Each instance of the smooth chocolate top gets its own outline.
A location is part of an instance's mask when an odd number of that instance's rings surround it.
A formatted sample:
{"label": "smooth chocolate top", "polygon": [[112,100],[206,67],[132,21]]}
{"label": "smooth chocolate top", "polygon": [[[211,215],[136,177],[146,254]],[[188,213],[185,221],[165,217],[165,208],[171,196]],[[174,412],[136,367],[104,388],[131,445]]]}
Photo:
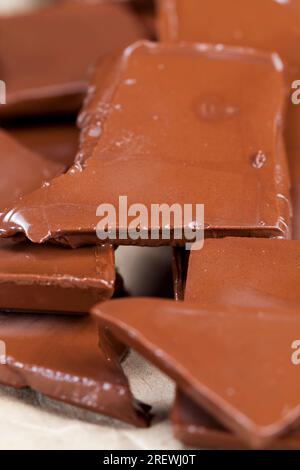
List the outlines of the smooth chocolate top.
{"label": "smooth chocolate top", "polygon": [[63,164],[66,169],[70,167],[74,162],[77,153],[79,142],[79,132],[74,122],[65,122],[61,122],[40,124],[31,124],[14,127],[8,127],[7,129],[18,141],[31,150],[44,156],[53,161]]}
{"label": "smooth chocolate top", "polygon": [[0,162],[1,166],[0,171],[0,214],[16,202],[22,196],[40,187],[54,177],[62,173],[64,166],[60,163],[51,162],[45,158],[21,145],[8,133],[0,129]]}
{"label": "smooth chocolate top", "polygon": [[0,107],[0,117],[9,117],[17,115],[40,114],[55,112],[65,112],[78,109],[81,105],[82,98],[87,86],[89,68],[96,62],[115,50],[121,49],[137,39],[145,36],[143,28],[137,19],[124,4],[109,3],[75,2],[65,1],[48,7],[24,14],[0,18],[0,53],[1,57],[0,70],[0,78],[6,82],[7,90],[7,105]]}
{"label": "smooth chocolate top", "polygon": [[[21,232],[34,242],[44,242],[50,239],[66,242],[80,244],[89,236],[93,242],[97,241],[95,230],[100,218],[95,215],[100,203],[111,203],[118,211],[119,195],[128,195],[128,206],[135,203],[144,203],[150,212],[152,204],[205,204],[205,221],[207,232],[213,235],[226,233],[265,236],[289,236],[289,184],[280,128],[277,124],[282,111],[283,95],[282,75],[271,57],[248,50],[201,45],[168,46],[145,42],[140,42],[128,48],[111,68],[108,63],[102,65],[90,90],[85,110],[78,120],[82,130],[81,152],[75,166],[64,175],[52,181],[49,186],[31,194],[2,219],[0,227],[3,235],[8,236]],[[144,244],[171,243],[167,241],[142,240]],[[118,243],[130,243],[130,240],[118,240]]]}
{"label": "smooth chocolate top", "polygon": [[[198,406],[188,397],[183,393],[177,390],[175,403],[172,410],[171,419],[175,435],[178,439],[186,445],[199,448],[212,449],[235,450],[244,450],[248,448],[236,435],[229,431],[210,415]],[[300,448],[300,430],[292,431],[287,435],[279,438],[270,444],[269,450],[295,450]]]}
{"label": "smooth chocolate top", "polygon": [[0,365],[0,383],[18,388],[28,387],[55,399],[113,417],[138,426],[145,426],[147,422],[142,406],[134,401],[130,391],[128,383],[119,363],[119,353],[125,351],[118,346],[107,342],[102,339],[100,349],[97,328],[90,316],[73,318],[50,316],[0,314],[0,320],[1,340],[5,342],[7,365]]}
{"label": "smooth chocolate top", "polygon": [[165,41],[180,41],[207,42],[215,44],[247,47],[251,47],[262,51],[277,52],[284,63],[288,96],[287,105],[287,119],[285,125],[285,141],[290,164],[293,189],[294,220],[293,227],[293,237],[300,240],[300,194],[299,190],[300,178],[300,106],[292,103],[291,96],[294,91],[291,84],[300,77],[300,57],[299,53],[300,33],[300,0],[279,1],[275,0],[181,0],[159,0],[160,10],[160,31],[161,39]]}
{"label": "smooth chocolate top", "polygon": [[192,251],[190,255],[185,294],[185,300],[223,305],[229,304],[239,306],[262,308],[266,307],[279,308],[299,307],[300,301],[300,293],[297,287],[300,281],[300,241],[252,239],[240,238],[229,238],[221,240],[206,240],[203,249],[199,251]]}
{"label": "smooth chocolate top", "polygon": [[178,386],[193,400],[229,429],[236,433],[250,447],[267,447],[275,438],[288,432],[290,427],[298,423],[300,418],[299,403],[300,390],[299,369],[292,362],[292,345],[297,338],[297,332],[300,327],[300,318],[297,310],[267,308],[263,309],[219,306],[215,305],[203,307],[201,303],[179,302],[155,299],[123,299],[102,303],[92,309],[102,327],[108,327],[111,333],[125,344],[136,349],[176,381]]}

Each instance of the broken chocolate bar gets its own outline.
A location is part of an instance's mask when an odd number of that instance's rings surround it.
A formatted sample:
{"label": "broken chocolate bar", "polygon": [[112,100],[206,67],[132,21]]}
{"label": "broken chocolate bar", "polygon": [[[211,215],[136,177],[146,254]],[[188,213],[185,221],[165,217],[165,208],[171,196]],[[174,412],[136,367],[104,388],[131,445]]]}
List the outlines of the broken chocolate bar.
{"label": "broken chocolate bar", "polygon": [[9,118],[18,115],[41,115],[53,113],[64,113],[78,110],[82,103],[83,96],[87,88],[89,68],[96,62],[115,50],[121,49],[137,39],[145,37],[146,33],[135,16],[125,5],[113,3],[62,2],[55,5],[24,14],[0,18],[0,52],[1,56],[0,77],[7,85],[7,104],[0,107],[0,118]]}
{"label": "broken chocolate bar", "polygon": [[300,280],[300,241],[235,238],[227,238],[222,240],[206,240],[204,247],[201,251],[192,251],[189,257],[189,264],[186,283],[185,300],[223,305],[229,304],[239,306],[260,308],[269,307],[282,309],[287,308],[298,308],[300,304],[300,294],[297,287]]}
{"label": "broken chocolate bar", "polygon": [[[238,436],[229,431],[209,414],[202,409],[197,405],[183,393],[177,389],[176,399],[172,410],[171,419],[175,436],[183,443],[187,446],[208,449],[237,450],[246,450],[247,446],[240,440]],[[300,448],[300,430],[295,430],[271,443],[269,450],[295,450]]]}
{"label": "broken chocolate bar", "polygon": [[107,328],[117,339],[138,351],[176,381],[178,387],[196,403],[234,433],[248,446],[255,448],[269,447],[275,439],[288,433],[293,426],[298,426],[300,419],[300,388],[298,364],[299,352],[295,343],[300,326],[299,310],[264,308],[248,308],[213,305],[204,307],[201,303],[182,302],[154,299],[120,299],[97,305],[92,310],[102,329]]}
{"label": "broken chocolate bar", "polygon": [[6,364],[0,365],[0,383],[17,388],[29,388],[57,400],[78,406],[82,408],[107,415],[137,426],[146,426],[148,421],[146,413],[148,408],[133,400],[128,383],[119,363],[120,353],[124,354],[124,348],[104,341],[104,337],[98,345],[97,327],[90,316],[74,317],[41,316],[32,314],[14,315],[0,314],[0,321],[1,341],[5,342],[6,350],[5,358]]}
{"label": "broken chocolate bar", "polygon": [[[41,312],[86,313],[98,301],[110,298],[114,292],[115,281],[114,252],[112,246],[82,248],[75,251],[54,246],[34,246],[28,243],[17,243],[13,240],[0,240],[0,310],[10,311],[19,310]],[[7,133],[0,131],[0,160],[1,164],[0,181],[0,213],[15,202],[18,198],[44,184],[49,184],[49,180],[55,175],[61,173],[63,166],[30,151],[17,142]]]}
{"label": "broken chocolate bar", "polygon": [[173,240],[172,236],[184,227],[184,221],[152,224],[139,217],[139,226],[147,233],[154,228],[161,233],[168,229],[171,234],[169,238],[131,240],[128,236],[120,236],[130,225],[131,219],[119,222],[121,194],[127,196],[127,208],[142,202],[150,215],[154,204],[166,204],[169,208],[174,204],[205,205],[205,227],[207,236],[240,235],[289,237],[289,182],[281,131],[277,124],[284,98],[284,87],[281,73],[270,56],[239,48],[221,48],[205,45],[189,45],[171,46],[145,42],[139,42],[129,47],[111,67],[102,64],[91,87],[86,106],[79,120],[82,131],[81,151],[75,165],[64,175],[51,181],[49,185],[27,196],[1,219],[0,230],[3,237],[21,233],[37,244],[50,240],[74,246],[86,243],[97,243],[97,226],[102,219],[97,214],[98,205],[105,203],[116,209],[116,219],[108,226],[117,235],[105,239],[107,243],[152,245],[167,244],[184,244],[186,239]]}
{"label": "broken chocolate bar", "polygon": [[279,54],[274,56],[278,67],[284,67],[288,94],[287,98],[287,119],[284,125],[286,145],[291,171],[294,212],[293,237],[300,239],[300,194],[299,190],[300,178],[300,112],[299,97],[300,63],[299,49],[300,21],[300,2],[296,0],[283,1],[265,0],[246,0],[242,1],[236,0],[160,0],[160,34],[162,40],[174,42],[180,41],[205,42],[216,44],[221,48],[225,45],[248,47]]}

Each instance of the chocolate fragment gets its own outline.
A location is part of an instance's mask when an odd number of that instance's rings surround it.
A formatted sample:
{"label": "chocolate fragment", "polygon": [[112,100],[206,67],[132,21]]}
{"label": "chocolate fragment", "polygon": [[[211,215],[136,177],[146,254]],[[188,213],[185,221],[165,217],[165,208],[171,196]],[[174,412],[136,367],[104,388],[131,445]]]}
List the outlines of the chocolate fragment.
{"label": "chocolate fragment", "polygon": [[[300,175],[300,107],[297,103],[299,94],[293,84],[300,79],[300,58],[298,49],[300,30],[300,2],[296,0],[283,1],[265,0],[246,0],[242,2],[237,0],[213,0],[208,2],[204,0],[160,0],[160,35],[162,40],[174,42],[180,41],[205,42],[217,44],[221,47],[225,45],[249,47],[259,50],[271,52],[279,68],[284,67],[287,91],[287,118],[285,126],[285,140],[291,172],[294,215],[293,230],[293,238],[300,239],[300,193],[299,189]],[[294,93],[297,101],[293,102],[292,98]],[[279,119],[278,124],[283,126]]]}
{"label": "chocolate fragment", "polygon": [[300,419],[299,399],[300,393],[299,370],[292,360],[296,352],[293,348],[300,326],[299,310],[264,308],[266,309],[233,307],[213,305],[203,307],[201,303],[180,302],[150,299],[123,299],[102,303],[92,309],[93,313],[98,320],[101,327],[109,328],[110,333],[127,345],[134,348],[175,380],[179,388],[195,402],[235,434],[248,446],[255,448],[267,447],[280,436],[289,433],[292,427],[299,425]]}
{"label": "chocolate fragment", "polygon": [[148,424],[147,407],[133,400],[127,380],[120,366],[119,361],[121,351],[119,347],[107,342],[102,338],[100,345],[98,343],[97,327],[90,316],[78,317],[71,317],[41,316],[32,314],[16,315],[10,315],[0,314],[0,336],[6,347],[6,357],[7,365],[0,365],[0,383],[17,388],[29,387],[52,398],[96,412],[110,416],[134,425],[144,427]]}
{"label": "chocolate fragment", "polygon": [[0,18],[0,53],[1,57],[0,70],[1,79],[5,81],[7,86],[7,104],[0,108],[0,118],[9,118],[18,115],[41,115],[53,113],[65,113],[78,110],[82,103],[83,96],[87,88],[89,69],[96,62],[115,50],[121,49],[139,38],[145,37],[146,33],[136,17],[125,5],[112,3],[71,2],[67,1],[24,14]]}
{"label": "chocolate fragment", "polygon": [[31,124],[7,128],[11,135],[23,145],[31,150],[40,154],[53,161],[63,164],[65,169],[68,169],[74,162],[78,150],[79,140],[79,133],[73,121],[64,121],[63,122]]}
{"label": "chocolate fragment", "polygon": [[[238,450],[246,450],[247,446],[234,434],[228,430],[211,416],[198,406],[183,393],[179,390],[177,390],[176,398],[171,416],[172,423],[175,436],[183,443],[188,446],[193,447],[209,449]],[[269,450],[296,450],[300,448],[300,430],[296,430],[287,435],[280,438],[271,443]]]}
{"label": "chocolate fragment", "polygon": [[[77,246],[84,243],[100,243],[95,233],[100,218],[96,214],[99,203],[110,203],[116,210],[116,222],[110,225],[110,229],[116,229],[117,234],[106,241],[120,244],[158,245],[163,244],[185,244],[184,236],[179,240],[150,239],[142,240],[121,239],[120,232],[128,228],[119,223],[119,195],[128,195],[128,207],[138,202],[145,204],[149,215],[153,204],[201,204],[205,204],[206,233],[210,236],[236,235],[275,236],[287,237],[289,233],[289,184],[281,133],[275,122],[281,114],[284,91],[282,77],[269,56],[242,49],[221,49],[206,45],[188,45],[172,46],[141,42],[128,48],[111,68],[109,62],[101,65],[96,75],[87,104],[79,119],[81,129],[81,151],[74,167],[64,175],[51,181],[50,185],[29,195],[1,220],[1,234],[8,237],[21,232],[32,241],[39,243],[51,240]],[[175,229],[181,229],[185,226],[172,221],[166,225],[159,221],[146,229],[171,230],[171,239]],[[253,164],[261,160],[261,154],[265,155],[264,165]],[[141,228],[145,228],[144,220],[140,220]]]}
{"label": "chocolate fragment", "polygon": [[268,307],[283,309],[284,308],[298,308],[300,304],[300,294],[298,288],[300,277],[300,241],[252,239],[240,238],[229,238],[221,240],[206,240],[203,250],[190,252],[185,294],[185,300],[222,305],[228,304],[243,307],[263,308]]}
{"label": "chocolate fragment", "polygon": [[[82,248],[75,251],[54,246],[34,246],[28,243],[17,243],[13,240],[0,240],[0,310],[19,310],[41,312],[87,313],[93,304],[101,300],[108,299],[113,295],[115,282],[114,251],[111,246]],[[15,202],[15,200],[43,184],[47,185],[52,177],[62,171],[63,165],[52,162],[25,148],[4,131],[0,131],[0,160],[1,164],[0,179],[0,213]]]}

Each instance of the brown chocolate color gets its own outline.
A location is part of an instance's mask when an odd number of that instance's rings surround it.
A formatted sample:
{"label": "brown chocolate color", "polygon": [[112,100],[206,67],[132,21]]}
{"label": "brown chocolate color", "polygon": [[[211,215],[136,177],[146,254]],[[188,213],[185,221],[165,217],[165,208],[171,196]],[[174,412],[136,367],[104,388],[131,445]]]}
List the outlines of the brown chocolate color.
{"label": "brown chocolate color", "polygon": [[[174,432],[176,438],[189,447],[195,447],[205,449],[241,450],[245,450],[248,448],[236,435],[229,431],[221,424],[197,405],[183,393],[177,389],[176,398],[171,415],[171,419]],[[300,430],[292,431],[286,436],[284,436],[272,442],[269,448],[271,450],[296,450],[300,448]]]}
{"label": "brown chocolate color", "polygon": [[115,50],[123,48],[132,42],[146,35],[143,27],[133,13],[123,4],[110,3],[72,2],[66,1],[24,14],[0,18],[0,53],[1,57],[0,68],[0,75],[7,85],[7,105],[0,107],[0,116],[6,118],[18,115],[27,115],[51,113],[63,113],[78,110],[82,103],[83,95],[87,88],[89,69],[96,62]]}
{"label": "brown chocolate color", "polygon": [[160,8],[160,36],[163,41],[179,41],[206,42],[235,46],[250,47],[264,51],[277,52],[280,56],[284,63],[288,96],[287,122],[285,132],[287,151],[291,168],[293,191],[294,219],[293,230],[293,237],[300,239],[300,193],[299,189],[300,179],[300,106],[292,104],[291,97],[293,92],[292,83],[300,78],[300,62],[299,47],[300,25],[300,0],[290,0],[286,2],[270,0],[208,0],[159,0]]}
{"label": "brown chocolate color", "polygon": [[269,307],[282,309],[287,308],[299,308],[300,302],[300,293],[298,287],[300,280],[300,241],[230,238],[221,240],[206,240],[203,249],[199,251],[192,251],[189,258],[189,264],[186,283],[185,300],[206,303],[224,305],[228,304],[232,305],[259,308]]}
{"label": "brown chocolate color", "polygon": [[146,408],[139,403],[135,402],[131,394],[128,383],[119,363],[120,352],[124,353],[124,349],[120,349],[119,345],[106,342],[102,339],[99,346],[97,328],[90,316],[72,318],[51,316],[27,315],[0,314],[0,338],[6,345],[6,357],[7,365],[0,365],[0,383],[17,388],[30,388],[57,400],[110,416],[134,425],[143,427],[147,425]]}
{"label": "brown chocolate color", "polygon": [[[51,239],[73,245],[99,241],[96,236],[96,227],[101,218],[95,214],[100,203],[111,203],[118,211],[119,195],[128,195],[128,205],[144,202],[150,214],[151,204],[205,204],[206,233],[215,236],[229,235],[289,236],[289,184],[280,128],[276,124],[281,113],[284,95],[282,77],[270,56],[243,49],[225,48],[203,45],[168,46],[147,42],[139,42],[129,47],[113,65],[108,61],[98,70],[79,121],[81,128],[81,151],[74,167],[64,175],[51,181],[50,185],[32,193],[1,219],[0,227],[3,237],[23,233],[32,241],[40,243]],[[135,243],[152,245],[171,244],[170,240],[139,240]],[[133,241],[117,239],[116,244],[127,244]],[[184,239],[172,243],[184,244]],[[124,228],[116,223],[117,231]],[[171,220],[171,232],[175,227]]]}
{"label": "brown chocolate color", "polygon": [[299,310],[277,309],[268,308],[262,309],[234,307],[212,305],[204,307],[201,303],[179,302],[156,299],[121,299],[99,304],[92,309],[93,313],[98,319],[101,327],[106,328],[118,339],[125,344],[134,348],[175,380],[180,389],[199,405],[239,437],[246,444],[254,448],[266,447],[280,436],[288,433],[292,427],[300,424],[300,410],[299,406],[300,394],[299,368],[292,363],[293,345],[300,327]]}
{"label": "brown chocolate color", "polygon": [[79,142],[79,133],[74,121],[66,121],[55,123],[35,124],[29,124],[16,127],[10,127],[7,129],[13,136],[17,140],[29,149],[42,155],[53,161],[63,164],[67,170],[74,162],[77,153]]}
{"label": "brown chocolate color", "polygon": [[1,165],[0,174],[0,215],[7,208],[14,204],[21,196],[34,190],[40,187],[43,183],[47,182],[55,176],[60,175],[64,168],[62,164],[49,161],[38,154],[31,151],[20,144],[8,133],[0,129],[0,161]]}
{"label": "brown chocolate color", "polygon": [[[75,251],[54,246],[34,246],[28,243],[16,243],[10,240],[0,240],[0,310],[20,310],[42,312],[87,313],[93,304],[101,300],[110,298],[114,292],[115,281],[114,252],[112,246],[83,248]],[[30,151],[17,142],[7,133],[0,131],[0,160],[1,164],[0,179],[0,212],[14,203],[16,199],[48,182],[54,176],[62,172],[63,166]]]}

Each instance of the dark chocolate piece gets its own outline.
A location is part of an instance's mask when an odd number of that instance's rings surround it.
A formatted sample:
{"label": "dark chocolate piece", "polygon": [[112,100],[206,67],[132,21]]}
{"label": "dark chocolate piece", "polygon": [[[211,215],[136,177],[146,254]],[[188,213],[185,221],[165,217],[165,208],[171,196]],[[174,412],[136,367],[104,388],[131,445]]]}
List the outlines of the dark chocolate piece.
{"label": "dark chocolate piece", "polygon": [[8,315],[0,314],[0,336],[6,347],[6,357],[7,365],[0,365],[0,383],[17,388],[29,388],[55,399],[83,408],[110,416],[134,425],[143,427],[147,425],[146,408],[133,400],[128,383],[119,363],[119,354],[125,351],[118,346],[103,340],[99,341],[97,331],[97,327],[90,316],[70,318],[66,317],[42,316],[30,314],[18,315]]}
{"label": "dark chocolate piece", "polygon": [[[284,63],[287,89],[288,93],[287,108],[287,121],[285,125],[285,137],[287,152],[291,169],[291,173],[294,213],[293,238],[300,239],[300,193],[299,189],[300,181],[300,105],[292,103],[292,94],[296,92],[296,98],[299,99],[299,92],[292,87],[293,81],[298,81],[300,76],[300,57],[298,49],[300,32],[300,2],[296,0],[281,1],[267,0],[209,0],[159,0],[161,12],[160,17],[160,34],[162,40],[174,42],[180,41],[207,42],[215,44],[248,47],[279,54]],[[280,62],[277,56],[278,67]]]}
{"label": "dark chocolate piece", "polygon": [[[113,205],[117,213],[116,229],[118,238],[108,240],[117,244],[184,244],[186,240],[121,240],[118,236],[120,229],[128,228],[118,224],[119,195],[128,195],[128,204],[144,203],[150,214],[152,204],[205,204],[205,227],[208,235],[219,236],[226,234],[287,237],[289,233],[289,183],[281,132],[277,124],[282,108],[284,93],[282,75],[270,56],[247,50],[204,45],[189,45],[171,46],[140,42],[129,47],[114,65],[102,64],[96,75],[84,110],[79,119],[81,129],[81,151],[74,167],[64,175],[51,181],[50,185],[30,195],[2,218],[0,229],[3,237],[23,233],[32,241],[40,243],[51,239],[73,245],[99,242],[96,235],[96,227],[101,218],[96,215],[99,204],[108,203]],[[171,222],[168,227],[172,231],[183,228]],[[163,231],[167,226],[158,221],[158,227]]]}
{"label": "dark chocolate piece", "polygon": [[0,107],[0,118],[8,118],[18,115],[29,115],[51,113],[64,113],[78,110],[82,103],[83,96],[87,88],[89,69],[96,62],[115,50],[121,49],[139,38],[145,37],[146,33],[136,17],[124,4],[92,2],[59,2],[55,5],[23,14],[0,18],[0,53],[1,57],[0,70],[0,78],[7,83],[7,104]]}
{"label": "dark chocolate piece", "polygon": [[[241,450],[246,450],[247,446],[234,434],[228,430],[216,420],[197,405],[192,400],[179,390],[177,390],[175,401],[171,416],[172,424],[175,436],[183,443],[188,446],[206,449]],[[300,430],[296,430],[272,442],[269,448],[271,450],[295,450],[300,449]]]}
{"label": "dark chocolate piece", "polygon": [[201,303],[179,302],[155,299],[122,299],[103,303],[93,308],[93,314],[98,318],[100,326],[108,329],[117,339],[141,353],[176,381],[179,388],[195,402],[233,432],[246,444],[254,448],[268,447],[278,437],[286,434],[300,422],[300,391],[299,370],[295,363],[299,354],[293,348],[300,326],[299,310],[277,309],[270,308],[260,309],[211,305],[204,308]]}
{"label": "dark chocolate piece", "polygon": [[300,293],[298,287],[300,280],[300,241],[235,238],[228,238],[221,240],[206,240],[203,249],[199,251],[192,251],[190,255],[185,294],[185,300],[199,302],[204,304],[209,303],[224,305],[228,304],[232,305],[259,308],[269,307],[282,309],[287,308],[298,308],[300,304]]}

